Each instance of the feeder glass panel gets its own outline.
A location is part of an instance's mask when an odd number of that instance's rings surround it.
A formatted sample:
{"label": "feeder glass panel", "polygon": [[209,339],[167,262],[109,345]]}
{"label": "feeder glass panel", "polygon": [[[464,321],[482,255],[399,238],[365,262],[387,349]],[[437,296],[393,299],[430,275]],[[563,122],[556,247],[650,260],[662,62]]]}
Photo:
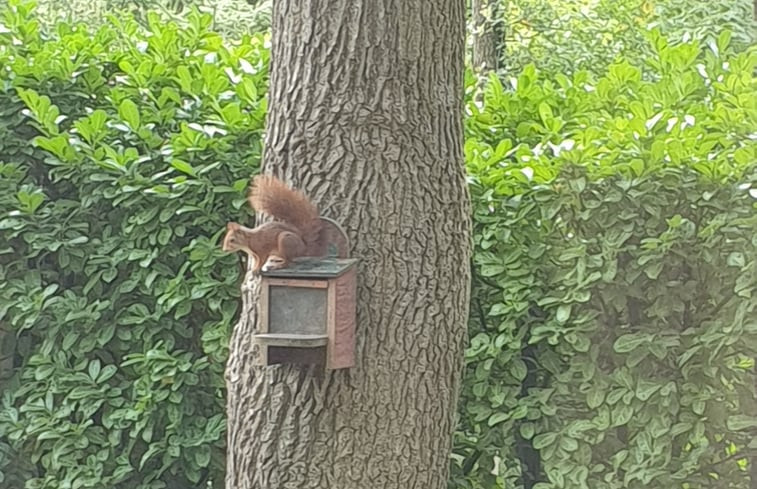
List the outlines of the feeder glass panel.
{"label": "feeder glass panel", "polygon": [[327,289],[321,288],[277,286],[272,285],[269,289],[269,333],[284,334],[319,335],[326,334],[327,314]]}

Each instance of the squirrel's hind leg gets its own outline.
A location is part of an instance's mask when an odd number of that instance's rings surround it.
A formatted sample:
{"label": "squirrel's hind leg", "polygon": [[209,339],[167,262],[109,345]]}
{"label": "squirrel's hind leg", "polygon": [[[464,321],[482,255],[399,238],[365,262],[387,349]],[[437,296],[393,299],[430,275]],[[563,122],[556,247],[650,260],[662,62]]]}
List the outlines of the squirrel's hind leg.
{"label": "squirrel's hind leg", "polygon": [[263,271],[268,271],[283,268],[290,264],[292,260],[304,255],[307,251],[306,246],[302,239],[297,234],[287,231],[279,234],[278,239],[278,249],[270,253],[268,258],[262,268]]}

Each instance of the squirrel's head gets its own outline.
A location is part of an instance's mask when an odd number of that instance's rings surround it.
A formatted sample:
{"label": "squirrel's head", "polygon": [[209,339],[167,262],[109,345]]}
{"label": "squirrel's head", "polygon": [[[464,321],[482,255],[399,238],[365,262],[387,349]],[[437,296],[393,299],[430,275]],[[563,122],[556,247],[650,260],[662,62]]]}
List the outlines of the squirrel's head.
{"label": "squirrel's head", "polygon": [[244,235],[245,228],[239,224],[234,222],[229,222],[227,225],[227,231],[224,237],[222,245],[222,250],[226,252],[233,252],[242,251],[248,254],[254,260],[254,269],[260,269],[260,261],[258,255],[249,248],[248,241]]}
{"label": "squirrel's head", "polygon": [[225,235],[223,240],[222,247],[223,251],[230,252],[239,251],[244,244],[239,233],[238,232],[241,227],[238,223],[233,222],[229,222],[226,227],[227,231]]}

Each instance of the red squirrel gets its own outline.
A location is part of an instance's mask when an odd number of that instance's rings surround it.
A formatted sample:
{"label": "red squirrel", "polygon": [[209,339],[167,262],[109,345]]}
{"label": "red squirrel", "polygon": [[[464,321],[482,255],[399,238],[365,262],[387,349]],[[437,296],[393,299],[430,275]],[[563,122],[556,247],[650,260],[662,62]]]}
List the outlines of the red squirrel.
{"label": "red squirrel", "polygon": [[227,252],[243,251],[249,254],[254,263],[253,268],[255,272],[272,270],[286,267],[296,258],[307,256],[320,256],[326,254],[322,241],[321,232],[323,225],[316,207],[304,194],[289,187],[280,180],[272,176],[258,175],[253,181],[249,198],[249,202],[254,209],[279,219],[253,228],[248,228],[235,222],[229,222],[223,242],[222,249]]}

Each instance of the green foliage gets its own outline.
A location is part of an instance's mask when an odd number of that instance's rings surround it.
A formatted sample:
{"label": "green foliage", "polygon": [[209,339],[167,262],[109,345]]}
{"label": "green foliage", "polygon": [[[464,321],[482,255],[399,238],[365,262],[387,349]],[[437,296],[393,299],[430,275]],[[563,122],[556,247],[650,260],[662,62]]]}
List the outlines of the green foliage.
{"label": "green foliage", "polygon": [[475,207],[475,266],[470,341],[453,466],[453,487],[477,488],[512,487],[618,489],[622,488],[753,487],[749,472],[757,459],[757,408],[755,360],[757,349],[757,117],[756,50],[734,50],[730,44],[731,35],[726,30],[706,47],[693,42],[671,45],[658,35],[647,49],[654,53],[643,70],[626,62],[612,64],[601,78],[580,71],[572,76],[541,74],[530,65],[508,86],[492,76],[479,103],[471,78],[465,149]]}
{"label": "green foliage", "polygon": [[16,3],[0,13],[0,283],[0,324],[12,332],[0,338],[14,343],[14,375],[0,387],[0,487],[55,488],[181,488],[223,484],[225,432],[223,375],[229,330],[237,312],[239,258],[221,253],[217,242],[228,219],[244,219],[244,189],[259,163],[265,106],[268,54],[262,37],[246,37],[234,45],[209,31],[210,16],[191,13],[185,28],[150,15],[146,31],[133,21],[114,20],[92,32],[83,25],[59,25],[50,37],[41,33],[30,4]]}
{"label": "green foliage", "polygon": [[[212,15],[212,29],[220,33],[233,36],[237,38],[247,34],[266,31],[271,26],[271,0],[84,0],[40,0],[38,7],[34,14],[44,27],[50,27],[61,21],[72,23],[86,22],[89,26],[107,24],[109,16],[115,13],[131,15],[142,25],[148,24],[148,16],[158,14],[165,21],[175,22],[186,27],[186,19],[193,9]],[[8,0],[0,0],[1,7]]]}
{"label": "green foliage", "polygon": [[521,72],[526,65],[534,63],[540,71],[568,74],[581,70],[589,70],[595,73],[604,73],[609,65],[621,59],[640,67],[650,54],[646,31],[659,29],[670,40],[697,40],[701,42],[714,41],[713,33],[729,29],[733,34],[733,41],[737,48],[742,49],[755,42],[755,32],[750,3],[742,0],[725,0],[714,2],[695,0],[576,0],[568,2],[556,0],[501,0],[501,24],[506,34],[500,47],[502,72],[506,75]]}

